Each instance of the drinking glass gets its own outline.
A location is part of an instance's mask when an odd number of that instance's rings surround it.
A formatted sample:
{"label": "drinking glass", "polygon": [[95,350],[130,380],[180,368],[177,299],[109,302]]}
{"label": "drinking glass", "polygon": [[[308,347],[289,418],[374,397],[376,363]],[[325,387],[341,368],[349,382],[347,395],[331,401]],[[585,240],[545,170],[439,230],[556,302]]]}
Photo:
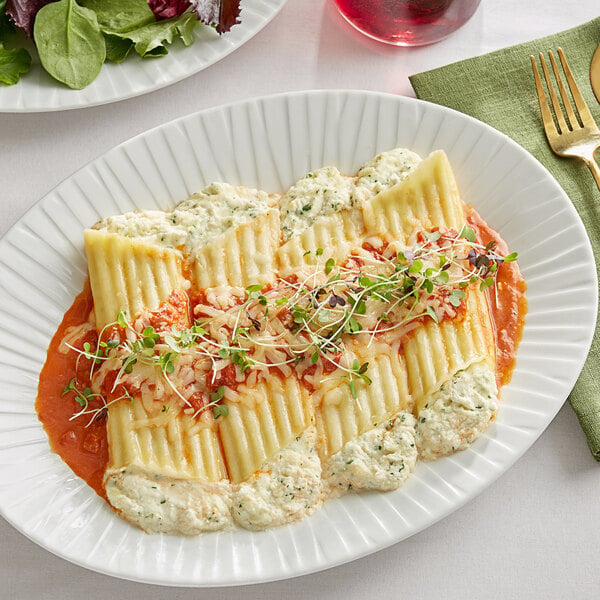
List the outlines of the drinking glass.
{"label": "drinking glass", "polygon": [[385,43],[402,46],[416,46],[428,44],[441,40],[460,27],[473,15],[480,3],[480,0],[335,0],[337,7],[344,18],[358,30],[369,37]]}

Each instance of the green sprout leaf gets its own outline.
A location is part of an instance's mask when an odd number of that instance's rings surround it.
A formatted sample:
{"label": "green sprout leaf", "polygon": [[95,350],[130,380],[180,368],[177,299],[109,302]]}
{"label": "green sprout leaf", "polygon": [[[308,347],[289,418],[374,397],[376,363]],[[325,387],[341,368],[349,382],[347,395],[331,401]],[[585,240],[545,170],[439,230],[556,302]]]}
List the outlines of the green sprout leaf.
{"label": "green sprout leaf", "polygon": [[459,236],[463,238],[472,243],[476,243],[476,238],[475,231],[471,228],[465,225],[464,225],[461,230]]}
{"label": "green sprout leaf", "polygon": [[409,266],[408,272],[411,273],[420,273],[423,267],[423,261],[419,259],[415,259],[410,267]]}
{"label": "green sprout leaf", "polygon": [[434,322],[438,323],[440,321],[439,320],[435,311],[431,306],[427,306],[425,311],[426,313]]}
{"label": "green sprout leaf", "polygon": [[352,397],[356,400],[358,397],[355,382],[352,378],[349,382],[349,386],[351,393]]}
{"label": "green sprout leaf", "polygon": [[61,397],[72,391],[75,391],[75,378],[72,378],[68,383],[64,389],[61,394]]}
{"label": "green sprout leaf", "polygon": [[441,232],[438,230],[439,231],[428,232],[424,232],[424,235],[427,240],[431,241],[435,241],[439,240],[441,236]]}
{"label": "green sprout leaf", "polygon": [[450,303],[455,307],[460,307],[461,301],[466,295],[465,291],[461,289],[453,289],[448,298]]}
{"label": "green sprout leaf", "polygon": [[227,406],[218,404],[213,406],[213,417],[216,419],[220,417],[227,417],[229,414],[229,410]]}
{"label": "green sprout leaf", "polygon": [[224,396],[225,389],[223,385],[220,385],[217,390],[210,395],[211,402],[219,402]]}
{"label": "green sprout leaf", "polygon": [[325,264],[325,273],[329,275],[335,266],[335,260],[332,258],[328,258]]}
{"label": "green sprout leaf", "polygon": [[495,280],[493,277],[489,276],[482,280],[480,284],[480,290],[483,291],[488,288],[495,284]]}

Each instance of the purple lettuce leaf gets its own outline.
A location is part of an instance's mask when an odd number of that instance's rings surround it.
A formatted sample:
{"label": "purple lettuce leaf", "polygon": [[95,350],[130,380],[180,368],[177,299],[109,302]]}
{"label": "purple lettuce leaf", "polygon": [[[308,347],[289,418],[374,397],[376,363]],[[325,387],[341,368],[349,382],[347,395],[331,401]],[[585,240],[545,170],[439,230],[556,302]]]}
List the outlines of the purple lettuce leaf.
{"label": "purple lettuce leaf", "polygon": [[189,8],[190,4],[189,0],[148,0],[148,4],[157,19],[165,19],[179,16]]}
{"label": "purple lettuce leaf", "polygon": [[213,25],[220,34],[229,31],[233,26],[239,22],[240,8],[240,0],[192,0],[193,8],[202,22],[208,25]]}
{"label": "purple lettuce leaf", "polygon": [[32,36],[34,21],[38,11],[52,0],[8,0],[6,4],[6,13],[14,24],[18,27],[23,29],[30,38]]}
{"label": "purple lettuce leaf", "polygon": [[223,33],[229,31],[233,26],[239,22],[240,8],[240,0],[148,0],[148,4],[155,15],[158,19],[170,18],[180,15],[191,7],[196,14],[199,20],[207,25],[214,26],[219,33]]}

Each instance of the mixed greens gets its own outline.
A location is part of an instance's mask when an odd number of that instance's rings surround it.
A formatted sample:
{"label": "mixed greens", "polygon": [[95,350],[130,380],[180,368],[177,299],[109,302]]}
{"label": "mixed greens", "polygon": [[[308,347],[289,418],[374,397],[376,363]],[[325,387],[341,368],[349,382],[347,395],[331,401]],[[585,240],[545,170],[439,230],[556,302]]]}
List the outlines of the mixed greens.
{"label": "mixed greens", "polygon": [[144,58],[159,57],[168,53],[167,46],[179,39],[186,47],[194,41],[194,28],[200,23],[214,27],[218,33],[224,33],[239,21],[240,0],[0,0],[0,84],[14,85],[30,70],[32,59],[27,46],[33,41],[42,66],[53,78],[73,89],[83,89],[96,79],[105,61],[121,62],[133,51]]}

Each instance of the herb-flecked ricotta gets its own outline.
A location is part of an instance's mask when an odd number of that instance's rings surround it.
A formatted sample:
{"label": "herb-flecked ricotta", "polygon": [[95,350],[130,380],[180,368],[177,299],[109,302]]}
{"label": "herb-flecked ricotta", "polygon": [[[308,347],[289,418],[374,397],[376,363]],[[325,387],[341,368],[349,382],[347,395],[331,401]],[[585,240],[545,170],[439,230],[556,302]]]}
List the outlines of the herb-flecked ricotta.
{"label": "herb-flecked ricotta", "polygon": [[247,529],[258,530],[281,525],[298,520],[311,513],[321,503],[322,495],[321,462],[316,451],[316,428],[310,427],[296,440],[280,451],[248,479],[234,487],[232,506],[234,522]]}
{"label": "herb-flecked ricotta", "polygon": [[473,364],[454,375],[452,379],[435,392],[420,411],[417,418],[416,439],[420,457],[427,460],[433,460],[467,448],[488,426],[496,414],[498,394],[494,369],[486,362]]}
{"label": "herb-flecked ricotta", "polygon": [[203,532],[217,531],[231,528],[233,524],[231,513],[231,484],[226,481],[212,483],[193,480],[177,479],[133,466],[109,472],[105,475],[105,489],[110,502],[124,518],[135,524],[148,533],[164,533],[178,535],[197,535]]}
{"label": "herb-flecked ricotta", "polygon": [[356,178],[354,195],[357,201],[365,201],[377,194],[398,184],[416,169],[421,160],[419,155],[407,149],[397,148],[378,155],[363,165],[359,170]]}
{"label": "herb-flecked ricotta", "polygon": [[270,196],[265,192],[249,188],[216,182],[211,184],[179,204],[171,212],[140,210],[106,218],[97,223],[94,228],[118,234],[163,247],[179,249],[190,256],[196,250],[210,243],[227,231],[266,213],[278,201],[278,196]]}
{"label": "herb-flecked ricotta", "polygon": [[309,228],[317,219],[358,205],[363,202],[367,201],[378,193],[395,185],[407,177],[422,160],[418,155],[406,149],[398,148],[380,154],[363,165],[355,176],[342,175],[336,167],[323,167],[309,173],[295,183],[281,199],[280,210],[282,238],[285,241]]}
{"label": "herb-flecked ricotta", "polygon": [[349,491],[374,490],[388,491],[396,489],[402,485],[413,471],[417,460],[417,451],[415,441],[415,418],[411,413],[403,411],[370,430],[347,442],[342,449],[330,457],[323,469],[325,484],[332,496]]}
{"label": "herb-flecked ricotta", "polygon": [[300,233],[312,225],[319,218],[352,207],[352,194],[354,186],[354,179],[340,173],[336,167],[323,167],[309,173],[293,185],[282,198],[280,203],[281,227],[283,239],[286,240]]}

